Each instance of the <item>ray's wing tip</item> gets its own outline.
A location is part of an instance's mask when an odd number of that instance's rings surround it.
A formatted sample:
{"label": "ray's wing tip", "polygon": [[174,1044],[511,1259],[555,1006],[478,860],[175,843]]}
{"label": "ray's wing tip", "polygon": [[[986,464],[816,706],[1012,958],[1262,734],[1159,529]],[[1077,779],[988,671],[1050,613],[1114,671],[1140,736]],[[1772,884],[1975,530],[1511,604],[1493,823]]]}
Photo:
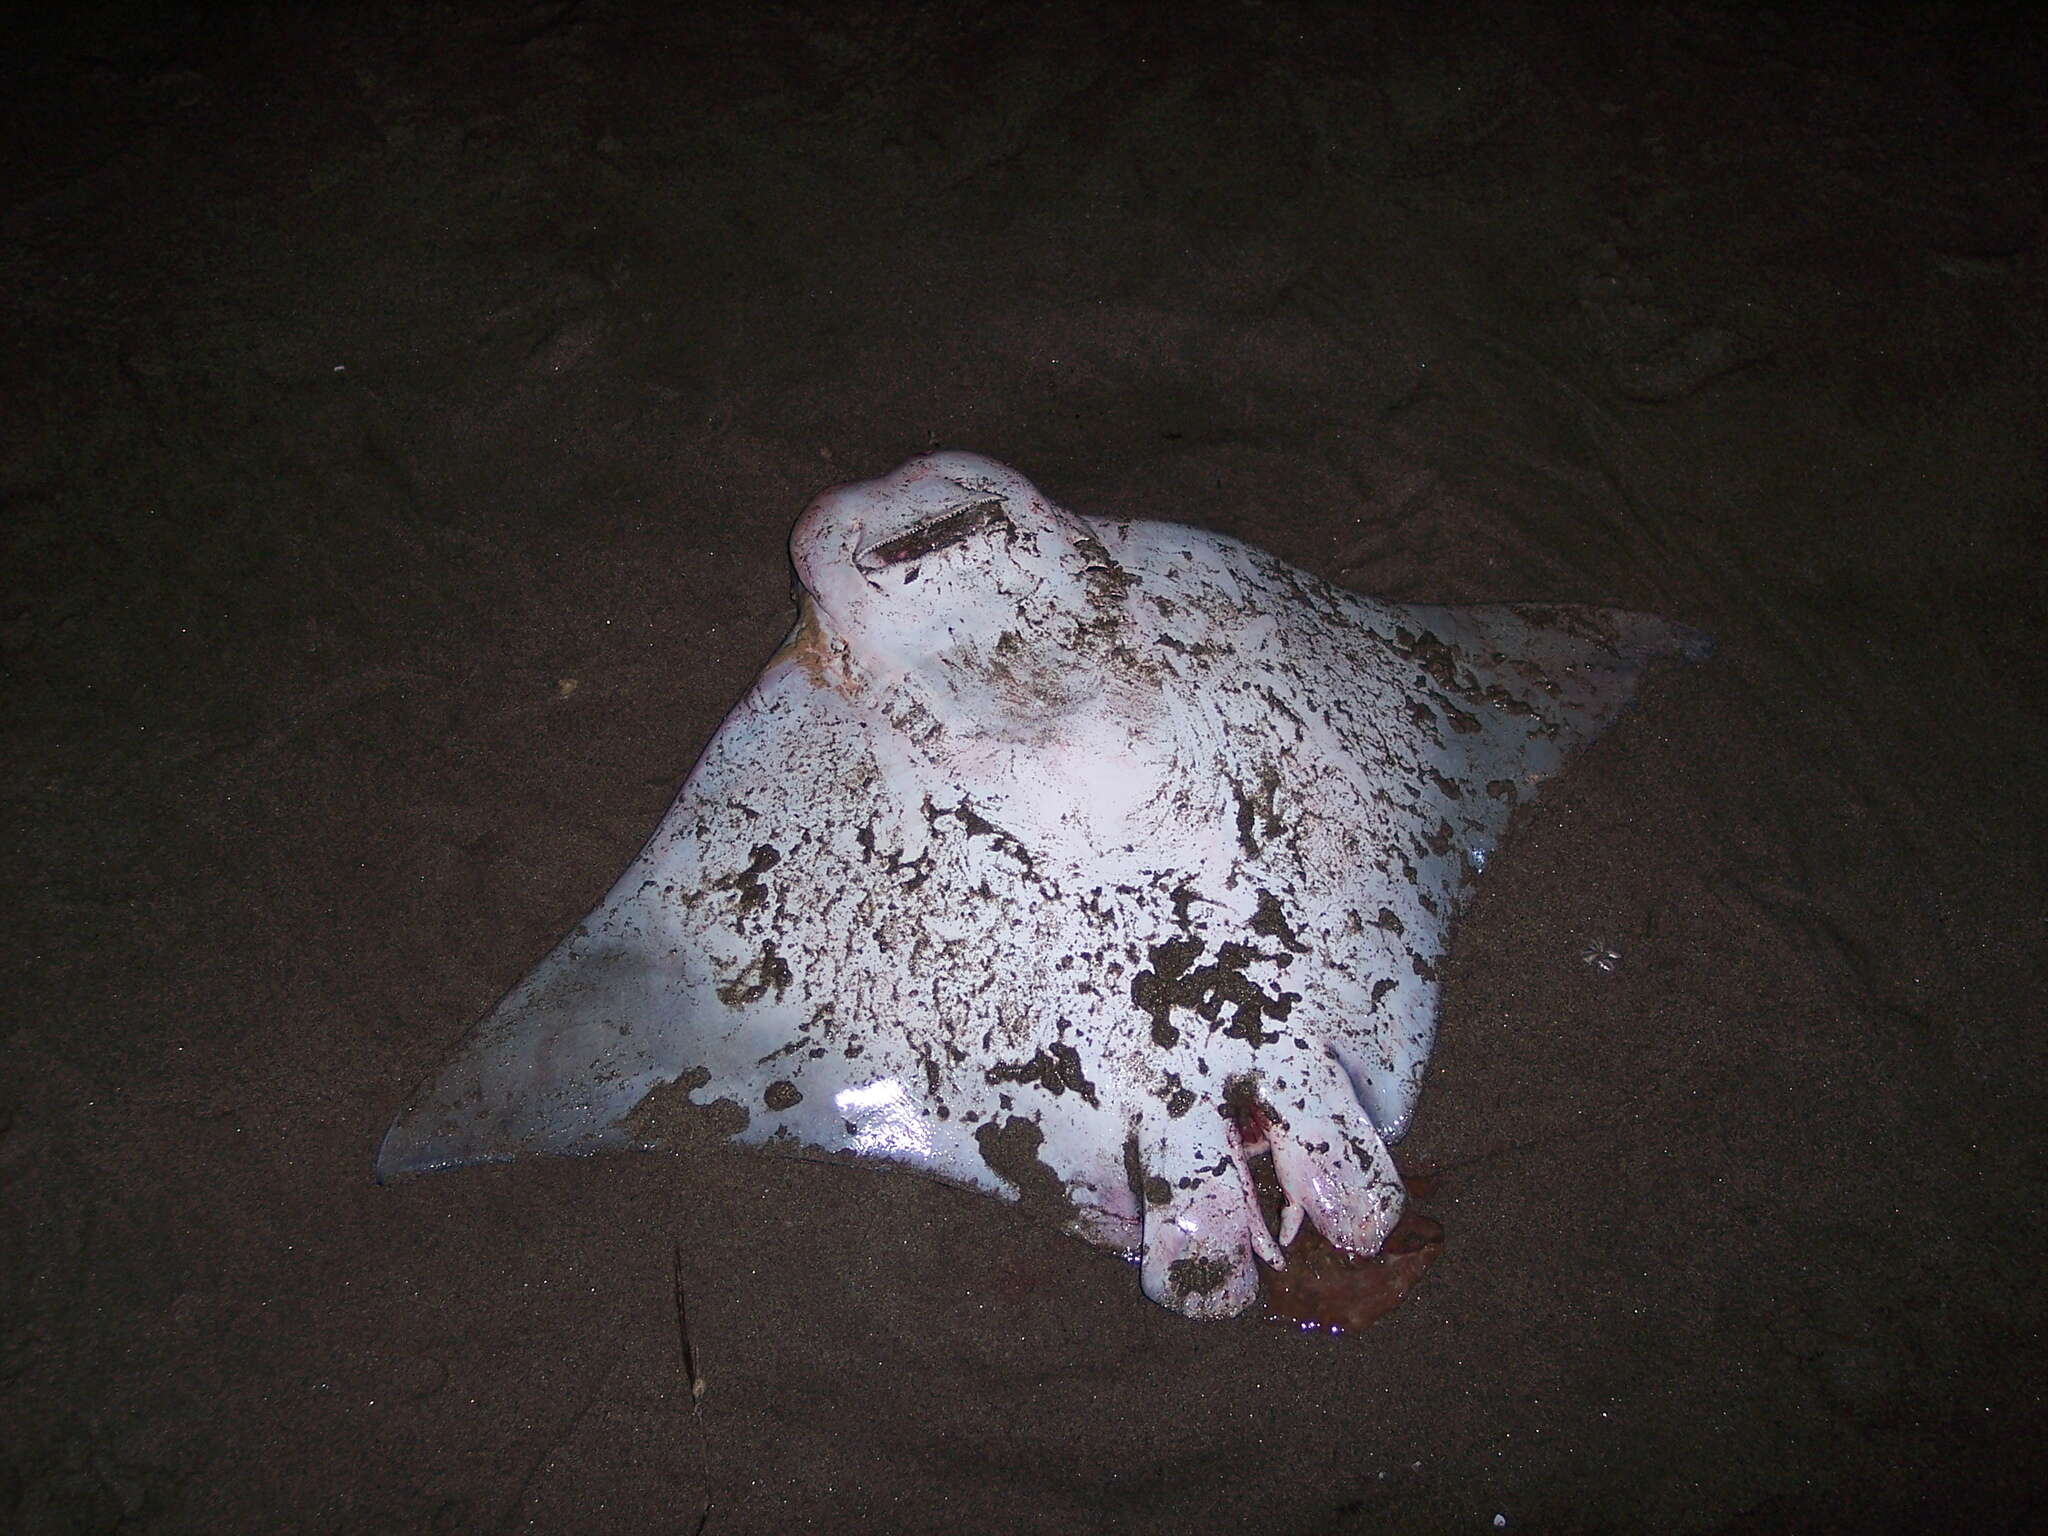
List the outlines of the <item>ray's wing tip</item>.
{"label": "ray's wing tip", "polygon": [[1675,620],[1657,619],[1662,631],[1661,643],[1648,648],[1644,660],[1665,660],[1693,664],[1707,661],[1715,653],[1716,643],[1712,634]]}
{"label": "ray's wing tip", "polygon": [[1652,613],[1631,610],[1613,609],[1605,611],[1612,653],[1630,665],[1643,666],[1658,662],[1695,663],[1708,659],[1716,649],[1712,635],[1693,626]]}
{"label": "ray's wing tip", "polygon": [[380,1142],[373,1166],[375,1181],[381,1186],[410,1181],[415,1176],[469,1166],[514,1160],[509,1153],[481,1150],[452,1134],[436,1135],[415,1123],[415,1116],[409,1113],[398,1116]]}

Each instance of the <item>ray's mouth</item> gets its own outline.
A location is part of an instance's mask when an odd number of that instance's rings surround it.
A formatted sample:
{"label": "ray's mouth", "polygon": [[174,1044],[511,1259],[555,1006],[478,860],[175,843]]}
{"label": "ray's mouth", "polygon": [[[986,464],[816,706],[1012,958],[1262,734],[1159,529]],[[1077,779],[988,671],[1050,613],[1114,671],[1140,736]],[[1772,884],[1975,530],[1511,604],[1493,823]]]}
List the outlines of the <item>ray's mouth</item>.
{"label": "ray's mouth", "polygon": [[1000,498],[990,498],[950,510],[936,518],[860,551],[855,557],[855,566],[867,575],[925,557],[970,540],[990,530],[1000,530],[1007,538],[1014,538],[1016,531]]}

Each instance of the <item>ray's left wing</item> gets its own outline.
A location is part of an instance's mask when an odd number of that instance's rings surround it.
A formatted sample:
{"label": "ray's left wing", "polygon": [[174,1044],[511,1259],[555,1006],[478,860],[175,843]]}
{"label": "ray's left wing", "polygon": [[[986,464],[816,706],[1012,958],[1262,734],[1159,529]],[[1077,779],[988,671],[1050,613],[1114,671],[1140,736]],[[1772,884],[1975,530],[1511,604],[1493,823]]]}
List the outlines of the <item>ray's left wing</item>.
{"label": "ray's left wing", "polygon": [[[809,1004],[770,945],[742,954],[721,915],[766,898],[761,876],[790,842],[794,817],[854,837],[887,795],[858,715],[792,650],[777,659],[722,725],[659,827],[603,901],[478,1023],[453,1058],[390,1127],[377,1157],[378,1178],[544,1154],[583,1154],[616,1147],[659,1145],[659,1134],[634,1116],[651,1092],[675,1082],[702,1103],[774,1080],[772,1059],[798,1045]],[[853,1136],[841,1118],[816,1119],[823,1105],[785,1118],[796,1137],[835,1150]],[[887,1127],[868,1136],[887,1156]],[[884,1119],[901,1106],[866,1106]]]}

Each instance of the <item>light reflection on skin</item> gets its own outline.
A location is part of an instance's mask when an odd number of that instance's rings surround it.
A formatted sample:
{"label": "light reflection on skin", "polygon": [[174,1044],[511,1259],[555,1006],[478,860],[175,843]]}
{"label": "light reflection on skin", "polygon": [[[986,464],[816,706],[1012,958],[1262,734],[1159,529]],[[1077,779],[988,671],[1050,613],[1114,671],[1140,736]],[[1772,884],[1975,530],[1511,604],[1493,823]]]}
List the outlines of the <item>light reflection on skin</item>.
{"label": "light reflection on skin", "polygon": [[845,1089],[835,1095],[834,1103],[844,1117],[856,1127],[850,1145],[856,1153],[899,1159],[920,1159],[929,1157],[933,1149],[933,1140],[900,1080],[885,1078],[857,1087]]}

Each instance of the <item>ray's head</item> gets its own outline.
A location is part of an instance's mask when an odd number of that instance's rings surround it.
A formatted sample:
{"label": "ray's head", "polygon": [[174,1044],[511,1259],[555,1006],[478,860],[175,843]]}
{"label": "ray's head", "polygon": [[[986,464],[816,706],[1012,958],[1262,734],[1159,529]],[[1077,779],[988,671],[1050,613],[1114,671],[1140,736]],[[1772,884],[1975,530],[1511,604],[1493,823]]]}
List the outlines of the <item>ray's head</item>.
{"label": "ray's head", "polygon": [[1093,679],[1121,622],[1127,579],[1088,522],[1051,503],[1022,475],[980,455],[946,450],[915,458],[883,477],[828,489],[811,503],[791,533],[791,554],[810,624],[842,655],[859,681],[914,687],[993,727],[995,715],[1030,718],[1059,713],[1097,685]]}

